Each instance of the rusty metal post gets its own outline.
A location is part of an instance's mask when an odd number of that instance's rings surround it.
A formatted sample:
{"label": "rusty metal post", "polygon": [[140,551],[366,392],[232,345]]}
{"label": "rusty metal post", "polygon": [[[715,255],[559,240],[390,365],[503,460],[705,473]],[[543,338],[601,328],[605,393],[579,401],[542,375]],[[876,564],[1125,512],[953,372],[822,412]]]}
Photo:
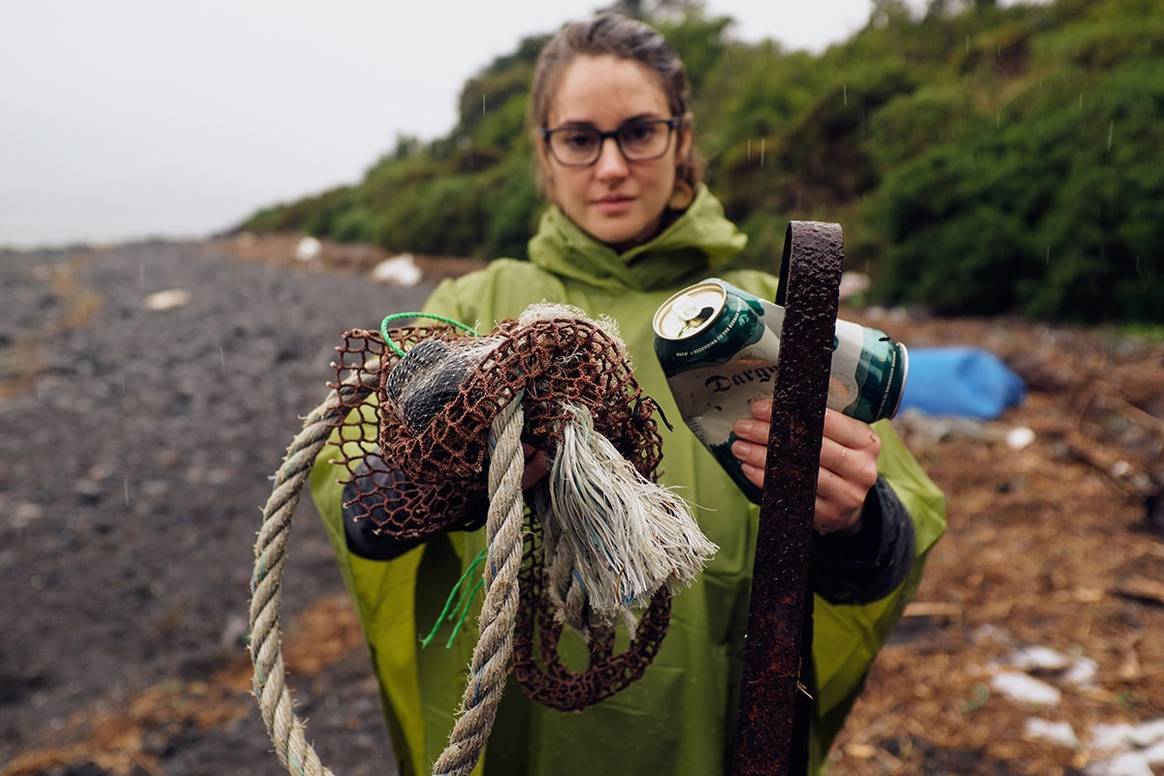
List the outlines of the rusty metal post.
{"label": "rusty metal post", "polygon": [[782,331],[753,574],[733,769],[733,776],[796,776],[807,772],[809,727],[812,713],[812,597],[809,585],[809,568],[816,487],[843,256],[842,230],[838,224],[792,221],[786,233],[777,301],[786,308]]}

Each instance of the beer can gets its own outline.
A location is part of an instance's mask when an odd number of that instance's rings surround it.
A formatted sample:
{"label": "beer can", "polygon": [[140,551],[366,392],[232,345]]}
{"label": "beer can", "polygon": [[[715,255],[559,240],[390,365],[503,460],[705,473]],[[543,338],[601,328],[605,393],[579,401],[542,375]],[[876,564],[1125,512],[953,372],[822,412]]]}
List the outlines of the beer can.
{"label": "beer can", "polygon": [[[736,420],[750,417],[750,402],[772,396],[785,309],[715,278],[711,278],[681,290],[662,303],[653,318],[655,352],[684,421],[753,502],[760,502],[761,491],[747,480],[730,447],[738,438],[732,429]],[[827,406],[867,423],[896,415],[908,372],[907,349],[881,331],[838,319],[834,336]]]}

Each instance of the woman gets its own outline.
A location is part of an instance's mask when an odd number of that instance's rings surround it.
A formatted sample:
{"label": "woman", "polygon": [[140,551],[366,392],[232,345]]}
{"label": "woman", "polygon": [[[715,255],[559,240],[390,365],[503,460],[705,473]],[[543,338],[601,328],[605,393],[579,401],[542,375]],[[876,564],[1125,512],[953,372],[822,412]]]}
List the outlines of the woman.
{"label": "woman", "polygon": [[[686,284],[717,274],[716,267],[741,250],[746,241],[699,178],[686,78],[678,55],[647,25],[610,13],[564,27],[539,57],[529,99],[541,187],[550,203],[529,246],[530,261],[496,260],[485,270],[439,285],[425,309],[489,328],[493,321],[516,316],[530,303],[548,298],[618,319],[640,384],[671,418],[679,415],[653,353],[650,316],[663,300]],[[663,483],[681,489],[706,535],[721,548],[696,584],[675,596],[670,630],[646,676],[624,691],[579,714],[563,714],[527,701],[513,681],[508,687],[479,774],[714,774],[728,771],[758,513],[686,427],[663,433]],[[944,530],[943,500],[886,423],[868,425],[830,411],[826,418],[816,508],[813,571],[817,596],[813,653],[817,690],[811,749],[814,770],[820,768],[883,640],[920,580],[923,556]],[[384,547],[342,515],[339,471],[326,463],[335,453],[325,449],[312,475],[312,486],[372,650],[391,732],[404,773],[427,773],[448,738],[473,640],[464,638],[452,649],[419,650],[418,635],[435,620],[444,596],[484,543],[481,530],[455,531],[418,547]],[[754,419],[739,423],[736,451],[748,477],[760,486],[770,408],[757,403]],[[734,285],[773,299],[776,279],[762,272],[736,271],[721,274]],[[546,472],[543,454],[528,450],[526,486]]]}

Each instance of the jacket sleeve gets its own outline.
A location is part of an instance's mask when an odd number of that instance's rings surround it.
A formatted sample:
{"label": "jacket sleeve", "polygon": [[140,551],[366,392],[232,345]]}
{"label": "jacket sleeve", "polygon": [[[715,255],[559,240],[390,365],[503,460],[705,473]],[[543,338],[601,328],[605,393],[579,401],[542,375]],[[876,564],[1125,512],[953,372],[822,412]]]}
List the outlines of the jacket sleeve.
{"label": "jacket sleeve", "polygon": [[812,589],[832,604],[864,604],[873,602],[892,592],[904,581],[914,562],[915,536],[913,523],[904,505],[883,477],[878,477],[863,506],[860,529],[854,534],[838,532],[823,536],[813,533],[812,569]]}

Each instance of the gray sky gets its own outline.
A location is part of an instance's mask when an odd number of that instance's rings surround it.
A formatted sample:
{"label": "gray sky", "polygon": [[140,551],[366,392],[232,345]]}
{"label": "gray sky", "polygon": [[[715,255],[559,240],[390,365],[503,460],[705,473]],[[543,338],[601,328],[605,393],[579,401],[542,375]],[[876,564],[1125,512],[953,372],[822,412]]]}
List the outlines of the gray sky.
{"label": "gray sky", "polygon": [[[549,31],[602,5],[594,0],[520,0],[479,3],[265,0],[40,0],[21,3],[0,0],[0,246],[122,239],[152,235],[197,236],[235,224],[258,207],[355,180],[402,132],[428,139],[447,132],[454,123],[456,95],[466,78],[525,35]],[[869,0],[709,0],[708,10],[737,18],[736,36],[750,41],[772,36],[790,47],[818,50],[849,35],[863,24],[871,6]]]}

